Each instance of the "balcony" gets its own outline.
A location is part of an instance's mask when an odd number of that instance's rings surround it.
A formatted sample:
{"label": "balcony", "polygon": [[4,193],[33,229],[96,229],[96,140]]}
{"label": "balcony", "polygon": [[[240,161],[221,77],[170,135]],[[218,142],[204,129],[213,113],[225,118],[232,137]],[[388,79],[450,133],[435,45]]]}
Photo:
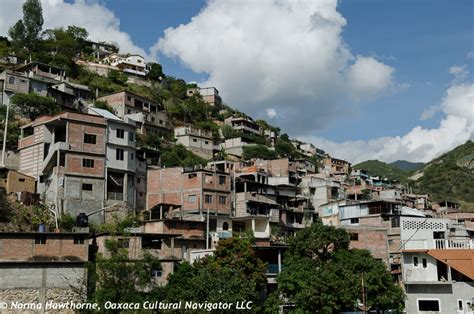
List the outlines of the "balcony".
{"label": "balcony", "polygon": [[419,240],[413,240],[405,241],[403,244],[404,250],[412,250],[437,249],[441,250],[450,249],[474,249],[474,240],[470,239],[423,239]]}

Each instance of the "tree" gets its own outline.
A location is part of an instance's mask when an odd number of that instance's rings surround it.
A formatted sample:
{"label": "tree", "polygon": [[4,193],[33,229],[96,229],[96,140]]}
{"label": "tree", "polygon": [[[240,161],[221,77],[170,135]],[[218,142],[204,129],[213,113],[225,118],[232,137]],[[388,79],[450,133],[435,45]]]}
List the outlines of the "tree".
{"label": "tree", "polygon": [[390,274],[383,263],[374,259],[367,250],[349,249],[349,236],[344,229],[325,226],[318,220],[309,228],[299,231],[295,237],[289,239],[289,248],[284,258],[285,267],[277,279],[279,293],[291,303],[294,303],[297,311],[302,311],[328,313],[338,312],[344,310],[356,310],[358,301],[362,300],[362,275],[365,282],[367,299],[366,304],[372,308],[377,307],[381,309],[399,309],[403,303],[403,293],[400,287],[394,284]]}
{"label": "tree", "polygon": [[164,76],[162,67],[160,64],[156,63],[149,63],[149,71],[147,74],[147,78],[154,81],[160,81],[162,80]]}
{"label": "tree", "polygon": [[267,147],[263,145],[259,144],[255,145],[244,146],[243,151],[243,157],[244,159],[248,159],[257,158],[270,160],[275,159],[278,157],[276,152],[271,150]]}
{"label": "tree", "polygon": [[106,101],[96,100],[94,102],[94,107],[101,109],[106,110],[114,114],[115,114],[114,110],[111,106],[110,107]]}
{"label": "tree", "polygon": [[25,47],[30,55],[38,46],[42,28],[44,22],[42,12],[41,2],[38,0],[26,0],[22,6],[23,12],[23,19],[16,22],[9,30],[9,34],[18,50]]}
{"label": "tree", "polygon": [[266,284],[266,280],[265,276],[266,266],[261,260],[257,258],[251,244],[251,239],[245,238],[230,238],[225,240],[220,241],[213,256],[209,256],[197,261],[192,266],[187,263],[182,263],[174,273],[169,278],[168,285],[166,288],[166,300],[176,302],[177,300],[201,302],[236,302],[245,300],[254,302],[253,311],[257,312],[258,305],[262,303],[260,295]]}
{"label": "tree", "polygon": [[52,98],[48,97],[44,97],[33,93],[27,94],[17,94],[12,97],[12,102],[16,107],[20,113],[22,115],[32,120],[36,119],[39,116],[49,114],[47,115],[51,115],[59,113],[61,108]]}
{"label": "tree", "polygon": [[278,138],[275,144],[275,151],[277,152],[280,157],[295,158],[299,155],[293,144],[288,140],[283,139],[285,138]]}
{"label": "tree", "polygon": [[225,124],[221,127],[221,129],[224,139],[229,139],[233,138],[238,137],[239,134],[238,133],[231,125]]}
{"label": "tree", "polygon": [[110,256],[105,256],[99,253],[95,262],[90,265],[90,271],[95,284],[95,290],[92,295],[92,301],[102,304],[108,301],[119,303],[122,302],[140,302],[146,299],[146,291],[158,288],[152,277],[152,271],[161,269],[160,261],[149,254],[144,254],[143,258],[138,260],[130,260],[128,250],[120,247],[119,242],[115,240],[107,240],[105,244],[106,249],[110,254]]}
{"label": "tree", "polygon": [[204,165],[208,162],[205,159],[198,156],[192,152],[187,150],[182,144],[172,145],[172,146],[168,148],[162,148],[163,151],[161,157],[161,165],[165,167],[174,167],[178,166],[187,167],[193,167],[197,165]]}

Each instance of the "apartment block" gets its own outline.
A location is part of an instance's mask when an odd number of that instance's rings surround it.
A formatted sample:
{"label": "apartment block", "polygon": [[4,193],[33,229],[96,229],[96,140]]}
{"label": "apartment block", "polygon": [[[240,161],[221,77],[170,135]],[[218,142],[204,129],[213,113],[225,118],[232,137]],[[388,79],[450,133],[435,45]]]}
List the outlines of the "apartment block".
{"label": "apartment block", "polygon": [[107,205],[111,205],[115,203],[120,203],[133,210],[144,210],[146,201],[146,172],[147,166],[146,161],[137,154],[136,135],[136,122],[128,118],[124,121],[106,110],[90,107],[88,113],[103,117],[106,121],[107,125],[106,138],[106,192],[105,197]]}
{"label": "apartment block", "polygon": [[37,180],[37,191],[47,203],[53,204],[60,214],[68,213],[74,216],[81,212],[89,213],[100,209],[104,206],[106,157],[106,131],[107,125],[104,117],[78,113],[67,112],[52,116],[43,116],[28,124],[23,126],[21,130],[21,138],[18,145],[20,154],[20,172],[33,177]]}
{"label": "apartment block", "polygon": [[187,170],[181,167],[161,169],[148,169],[148,181],[147,209],[152,210],[157,204],[173,204],[182,206],[181,210],[186,216],[199,215],[201,216],[206,214],[208,210],[210,214],[216,216],[229,215],[231,210],[231,184],[229,174],[225,173],[215,172],[203,169],[193,170]]}
{"label": "apartment block", "polygon": [[122,55],[116,53],[112,53],[106,57],[103,61],[104,64],[109,64],[112,66],[116,67],[125,73],[140,76],[146,76],[149,70],[144,58],[140,55],[136,54]]}

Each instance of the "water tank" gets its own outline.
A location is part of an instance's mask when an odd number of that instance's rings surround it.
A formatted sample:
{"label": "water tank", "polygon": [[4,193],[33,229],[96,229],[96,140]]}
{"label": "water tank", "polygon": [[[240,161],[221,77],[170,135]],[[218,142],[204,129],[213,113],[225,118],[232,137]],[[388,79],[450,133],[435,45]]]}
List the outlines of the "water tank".
{"label": "water tank", "polygon": [[83,228],[88,227],[88,216],[84,213],[79,213],[79,214],[76,219],[76,226],[79,227]]}

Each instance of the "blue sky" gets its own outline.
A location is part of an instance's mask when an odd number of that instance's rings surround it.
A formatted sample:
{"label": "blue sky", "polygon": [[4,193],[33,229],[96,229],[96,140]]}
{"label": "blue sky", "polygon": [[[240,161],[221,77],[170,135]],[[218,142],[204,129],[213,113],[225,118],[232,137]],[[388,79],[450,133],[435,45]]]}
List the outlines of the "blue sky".
{"label": "blue sky", "polygon": [[[85,27],[93,40],[115,41],[123,52],[139,53],[152,57],[156,54],[166,74],[218,88],[225,102],[257,118],[264,118],[295,137],[312,142],[336,156],[355,162],[373,158],[389,161],[400,159],[427,161],[469,139],[474,139],[474,86],[471,74],[474,70],[474,0],[299,0],[279,2],[275,0],[192,0],[42,0],[45,29],[73,24]],[[8,27],[21,17],[21,0],[2,0],[0,14],[0,33],[6,34]],[[434,114],[419,118],[428,109]]]}
{"label": "blue sky", "polygon": [[[362,0],[356,1],[342,0],[337,9],[346,18],[347,22],[342,35],[354,54],[370,55],[396,68],[395,77],[400,84],[406,83],[410,86],[395,92],[391,92],[374,100],[355,105],[359,110],[357,114],[336,119],[324,129],[314,133],[332,141],[365,140],[378,136],[394,136],[406,133],[415,125],[419,124],[425,127],[435,127],[441,117],[419,122],[419,116],[425,108],[438,103],[452,78],[447,69],[454,65],[468,63],[467,54],[473,49],[473,2],[468,0],[453,1],[441,0],[408,0],[394,1]],[[132,2],[125,0],[105,0],[105,5],[119,17],[121,30],[130,34],[137,45],[144,48],[151,47],[163,33],[164,29],[188,23],[206,5],[206,1],[194,1],[174,0],[155,1],[149,0]],[[207,74],[195,73],[188,69],[180,62],[159,54],[160,61],[168,74],[191,81],[200,81],[207,78]],[[473,66],[471,59],[470,65],[471,71]]]}

